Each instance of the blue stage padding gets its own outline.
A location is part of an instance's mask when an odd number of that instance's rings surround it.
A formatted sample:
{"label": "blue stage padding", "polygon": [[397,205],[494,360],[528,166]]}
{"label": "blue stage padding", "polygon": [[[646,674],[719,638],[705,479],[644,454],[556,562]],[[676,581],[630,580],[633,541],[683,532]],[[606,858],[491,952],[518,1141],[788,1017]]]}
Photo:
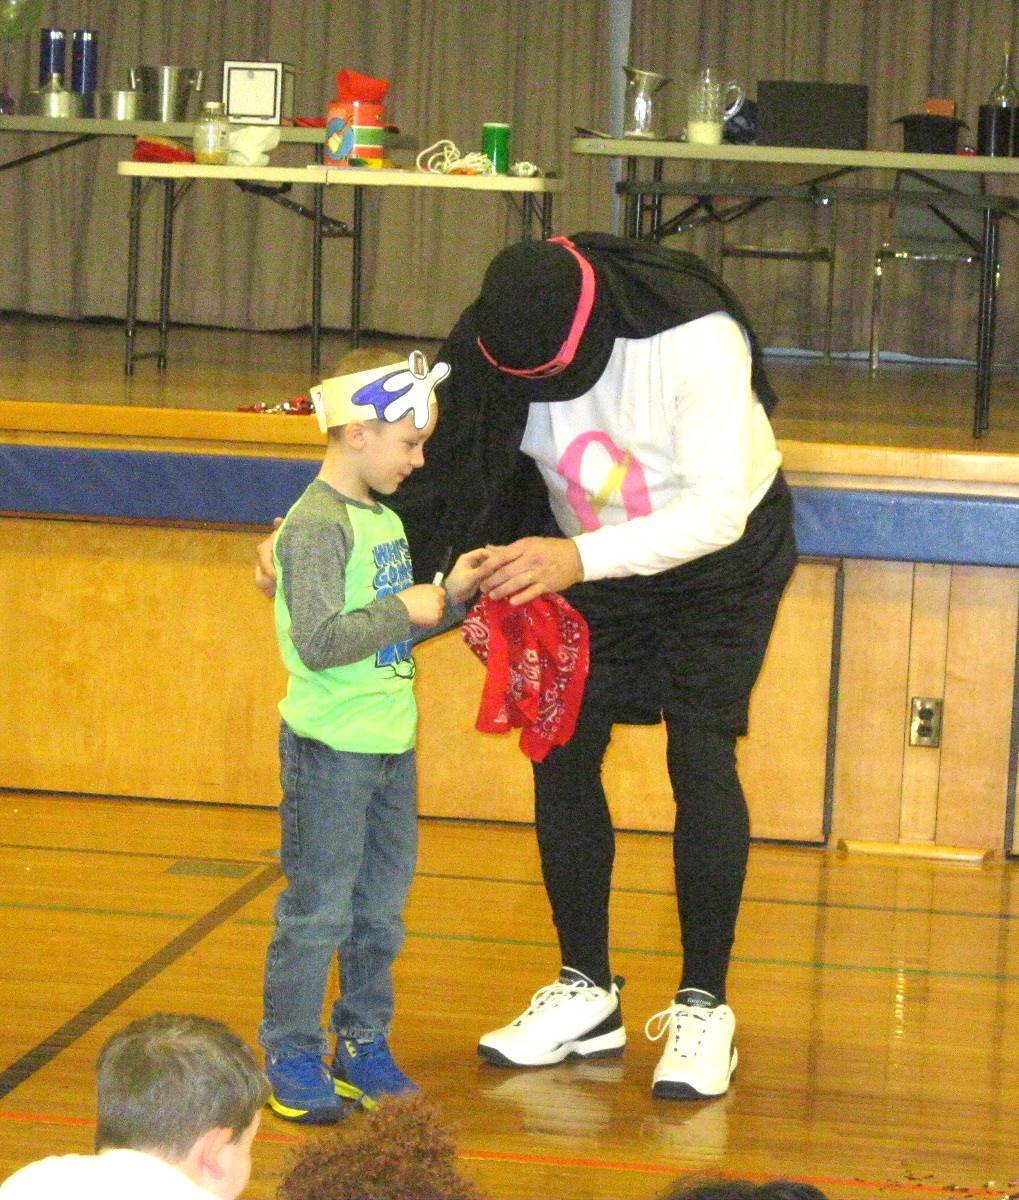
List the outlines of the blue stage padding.
{"label": "blue stage padding", "polygon": [[27,445],[1,445],[0,450],[0,507],[2,511],[161,521],[249,525],[270,525],[274,517],[284,514],[318,472],[320,462],[262,457],[114,451]]}
{"label": "blue stage padding", "polygon": [[[269,525],[274,517],[284,514],[317,472],[318,461],[255,457],[100,450],[12,444],[0,446],[0,511],[226,525]],[[795,487],[793,491],[797,543],[801,555],[1019,567],[1019,500],[972,495],[828,488]]]}
{"label": "blue stage padding", "polygon": [[1012,567],[1019,566],[1019,500],[975,495],[827,488],[793,487],[796,537],[800,555]]}

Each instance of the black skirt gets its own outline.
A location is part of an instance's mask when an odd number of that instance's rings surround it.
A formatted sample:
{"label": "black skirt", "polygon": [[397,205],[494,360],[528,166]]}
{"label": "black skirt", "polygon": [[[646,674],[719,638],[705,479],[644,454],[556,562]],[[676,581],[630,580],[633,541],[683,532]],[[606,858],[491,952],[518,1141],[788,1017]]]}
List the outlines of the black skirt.
{"label": "black skirt", "polygon": [[780,470],[772,486],[749,517],[743,534],[734,544],[658,574],[581,583],[565,591],[565,597],[588,621],[591,639],[591,666],[584,699],[584,711],[604,715],[615,723],[656,724],[664,713],[738,734],[746,733],[749,697],[760,670],[779,602],[796,562],[790,491]]}

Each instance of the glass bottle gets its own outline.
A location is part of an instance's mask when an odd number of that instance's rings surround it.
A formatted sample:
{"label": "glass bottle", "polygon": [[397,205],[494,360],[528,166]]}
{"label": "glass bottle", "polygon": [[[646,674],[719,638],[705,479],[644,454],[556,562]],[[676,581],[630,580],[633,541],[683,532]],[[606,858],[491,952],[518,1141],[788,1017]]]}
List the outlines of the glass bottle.
{"label": "glass bottle", "polygon": [[1011,58],[1011,44],[1006,41],[1003,51],[1002,71],[998,81],[988,97],[987,103],[992,106],[1004,108],[1012,108],[1019,107],[1019,92],[1012,81]]}
{"label": "glass bottle", "polygon": [[194,128],[193,141],[193,150],[196,163],[211,165],[222,165],[228,162],[229,152],[228,141],[230,126],[221,101],[206,101],[203,105],[203,110]]}
{"label": "glass bottle", "polygon": [[1011,79],[1011,45],[1007,41],[1004,46],[1001,75],[985,103],[979,106],[978,125],[978,154],[993,156],[1007,156],[1016,152],[1015,143],[1016,112],[1019,107],[1019,93]]}

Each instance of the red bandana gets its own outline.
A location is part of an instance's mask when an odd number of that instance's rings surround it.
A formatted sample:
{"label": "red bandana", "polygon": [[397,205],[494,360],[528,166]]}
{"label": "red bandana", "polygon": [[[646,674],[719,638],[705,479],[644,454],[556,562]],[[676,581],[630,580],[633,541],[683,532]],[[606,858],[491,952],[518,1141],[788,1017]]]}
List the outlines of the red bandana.
{"label": "red bandana", "polygon": [[586,620],[557,593],[549,593],[523,605],[511,606],[508,601],[484,598],[468,612],[461,631],[466,645],[488,666],[476,727],[481,732],[505,733],[512,727],[521,727],[520,748],[534,761],[542,761],[553,746],[567,743],[574,732],[589,668],[589,638]]}

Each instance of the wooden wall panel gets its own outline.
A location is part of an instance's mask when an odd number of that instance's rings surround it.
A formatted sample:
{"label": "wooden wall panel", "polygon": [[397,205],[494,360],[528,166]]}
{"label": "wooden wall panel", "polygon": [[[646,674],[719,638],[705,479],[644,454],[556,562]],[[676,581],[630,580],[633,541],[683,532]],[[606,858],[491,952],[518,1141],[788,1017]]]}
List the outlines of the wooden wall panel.
{"label": "wooden wall panel", "polygon": [[1019,598],[1019,570],[954,567],[952,572],[945,696],[945,712],[936,835],[937,842],[997,849],[1003,848],[1008,777]]}
{"label": "wooden wall panel", "polygon": [[750,806],[753,836],[811,841],[822,839],[829,713],[829,697],[838,569],[834,562],[800,562],[783,600],[763,669],[751,701],[750,734],[738,747],[741,777]]}
{"label": "wooden wall panel", "polygon": [[480,733],[474,729],[484,677],[484,666],[464,645],[457,630],[421,644],[415,651],[420,719],[418,747],[419,810],[425,815],[528,822],[533,820],[533,795],[529,761],[518,747],[518,732],[502,735]]}
{"label": "wooden wall panel", "polygon": [[898,840],[903,766],[903,719],[908,668],[913,572],[912,564],[851,560],[845,562],[843,617],[838,702],[833,833],[838,837],[884,841]]}
{"label": "wooden wall panel", "polygon": [[[751,708],[751,735],[739,744],[740,769],[751,810],[754,836],[807,840],[820,839],[822,830],[829,680],[836,569],[831,563],[800,563],[783,601],[774,635]],[[457,634],[449,634],[419,648],[419,698],[422,715],[419,768],[422,811],[432,815],[456,815],[522,821],[533,820],[531,771],[514,735],[484,735],[473,731],[484,673],[478,661],[464,651]],[[615,824],[622,829],[671,830],[675,808],[665,770],[665,727],[616,727],[603,773]]]}
{"label": "wooden wall panel", "polygon": [[899,837],[906,842],[932,842],[936,831],[941,753],[940,748],[908,745],[912,696],[944,698],[950,589],[953,568],[942,564],[918,564],[914,567],[908,678],[903,713],[902,745],[903,749],[902,792]]}
{"label": "wooden wall panel", "polygon": [[252,534],[61,521],[3,519],[0,582],[0,637],[5,648],[5,686],[0,692],[0,774],[6,787],[258,804],[277,804],[275,706],[285,679],[275,646],[271,608],[252,586]]}

